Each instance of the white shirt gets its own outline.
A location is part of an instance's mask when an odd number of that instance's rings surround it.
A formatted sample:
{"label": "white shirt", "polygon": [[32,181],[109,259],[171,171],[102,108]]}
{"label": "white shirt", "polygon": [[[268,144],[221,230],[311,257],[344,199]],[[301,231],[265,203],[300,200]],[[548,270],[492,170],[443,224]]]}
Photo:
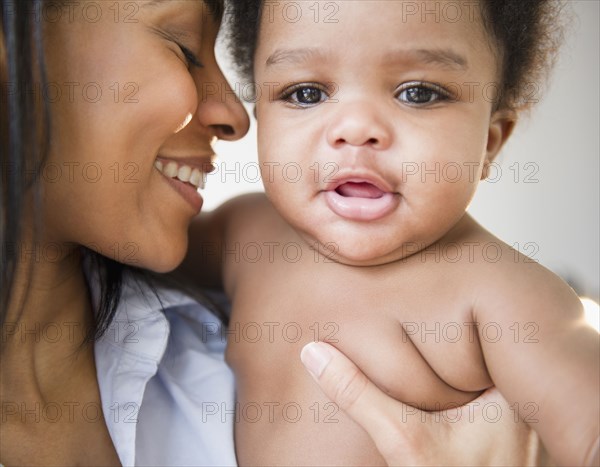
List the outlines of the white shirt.
{"label": "white shirt", "polygon": [[234,376],[224,362],[225,335],[222,331],[220,321],[204,307],[180,292],[166,289],[159,289],[160,302],[148,286],[139,286],[127,280],[115,319],[104,336],[94,344],[98,380],[105,420],[116,450],[123,465],[236,465],[233,438],[234,404]]}

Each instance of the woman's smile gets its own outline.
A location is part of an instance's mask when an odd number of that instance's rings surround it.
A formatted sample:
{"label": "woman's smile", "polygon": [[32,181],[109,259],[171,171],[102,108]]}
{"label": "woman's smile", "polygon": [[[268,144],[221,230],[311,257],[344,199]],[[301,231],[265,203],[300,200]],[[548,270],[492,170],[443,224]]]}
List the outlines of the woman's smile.
{"label": "woman's smile", "polygon": [[206,182],[206,169],[212,166],[210,159],[200,158],[193,160],[193,163],[185,164],[179,161],[157,158],[155,162],[154,167],[163,175],[165,179],[192,207],[196,214],[200,212],[203,202],[203,200],[198,190],[203,190]]}

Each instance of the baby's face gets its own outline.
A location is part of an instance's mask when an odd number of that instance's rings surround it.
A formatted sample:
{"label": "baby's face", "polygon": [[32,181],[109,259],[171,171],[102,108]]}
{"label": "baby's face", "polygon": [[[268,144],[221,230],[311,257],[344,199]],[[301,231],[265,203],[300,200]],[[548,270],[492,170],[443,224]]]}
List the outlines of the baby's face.
{"label": "baby's face", "polygon": [[259,154],[266,191],[280,214],[310,242],[333,245],[338,260],[350,264],[378,264],[398,259],[441,238],[461,219],[474,193],[486,162],[492,160],[513,127],[504,114],[492,112],[499,73],[493,50],[481,24],[480,14],[474,2],[433,2],[355,1],[307,3],[301,10],[285,1],[264,9],[255,64],[255,76],[260,98],[257,103]]}

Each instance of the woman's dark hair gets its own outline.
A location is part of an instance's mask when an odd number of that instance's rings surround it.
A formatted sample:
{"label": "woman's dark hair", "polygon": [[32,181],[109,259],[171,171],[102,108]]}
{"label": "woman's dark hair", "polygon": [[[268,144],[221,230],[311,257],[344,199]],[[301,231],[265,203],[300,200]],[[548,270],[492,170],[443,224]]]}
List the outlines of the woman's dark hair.
{"label": "woman's dark hair", "polygon": [[[502,70],[499,97],[495,108],[500,109],[523,110],[539,100],[539,91],[555,61],[562,39],[563,23],[561,15],[565,3],[559,0],[480,0],[482,22],[491,39],[490,43],[498,46]],[[257,45],[263,1],[259,0],[244,0],[229,4],[230,15],[228,32],[230,49],[239,70],[245,79],[253,81],[253,61]]]}
{"label": "woman's dark hair", "polygon": [[[23,266],[21,244],[24,232],[23,217],[24,211],[33,204],[33,213],[40,214],[41,204],[40,186],[34,182],[40,179],[50,141],[50,128],[51,124],[47,96],[34,94],[31,89],[45,89],[46,77],[42,31],[43,24],[36,12],[40,12],[45,0],[0,0],[0,192],[0,328],[4,325],[8,307],[13,306],[16,269]],[[82,246],[79,259],[97,275],[99,291],[99,301],[94,308],[94,322],[92,328],[88,330],[86,342],[91,342],[103,335],[112,323],[121,297],[124,274],[130,274],[150,285],[152,291],[157,283],[164,282],[171,286],[176,286],[175,282],[162,281],[160,276],[119,263]],[[186,290],[223,320],[227,321],[224,313],[209,299],[196,291]],[[216,17],[221,18],[224,4],[223,0],[210,0],[205,2]],[[35,233],[40,228],[38,224],[32,225],[35,245]],[[39,214],[33,221],[39,224]],[[27,273],[31,274],[32,262]],[[54,3],[60,5],[62,1],[58,0]]]}
{"label": "woman's dark hair", "polygon": [[[50,137],[50,121],[48,105],[44,95],[36,95],[31,89],[43,88],[46,81],[42,32],[42,22],[35,13],[41,11],[43,0],[0,0],[0,101],[2,105],[0,113],[0,161],[1,165],[0,242],[1,247],[0,284],[0,325],[4,324],[6,313],[11,301],[17,267],[22,266],[23,214],[33,200],[33,212],[40,213],[40,191],[36,181],[44,164]],[[121,292],[123,265],[82,247],[82,259],[87,258],[91,267],[99,272],[100,302],[95,312],[94,327],[88,331],[88,340],[93,340],[103,334],[109,326],[116,311]],[[35,233],[40,226],[33,225],[34,245]]]}

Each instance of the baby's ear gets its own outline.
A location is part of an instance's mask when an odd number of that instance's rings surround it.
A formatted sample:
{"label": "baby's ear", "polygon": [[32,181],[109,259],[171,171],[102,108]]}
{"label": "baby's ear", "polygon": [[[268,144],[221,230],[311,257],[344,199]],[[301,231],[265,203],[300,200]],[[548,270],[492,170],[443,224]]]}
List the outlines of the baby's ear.
{"label": "baby's ear", "polygon": [[486,149],[486,161],[488,164],[494,161],[495,158],[512,133],[517,120],[517,115],[515,111],[504,109],[506,110],[497,110],[492,114],[488,131],[488,139]]}

